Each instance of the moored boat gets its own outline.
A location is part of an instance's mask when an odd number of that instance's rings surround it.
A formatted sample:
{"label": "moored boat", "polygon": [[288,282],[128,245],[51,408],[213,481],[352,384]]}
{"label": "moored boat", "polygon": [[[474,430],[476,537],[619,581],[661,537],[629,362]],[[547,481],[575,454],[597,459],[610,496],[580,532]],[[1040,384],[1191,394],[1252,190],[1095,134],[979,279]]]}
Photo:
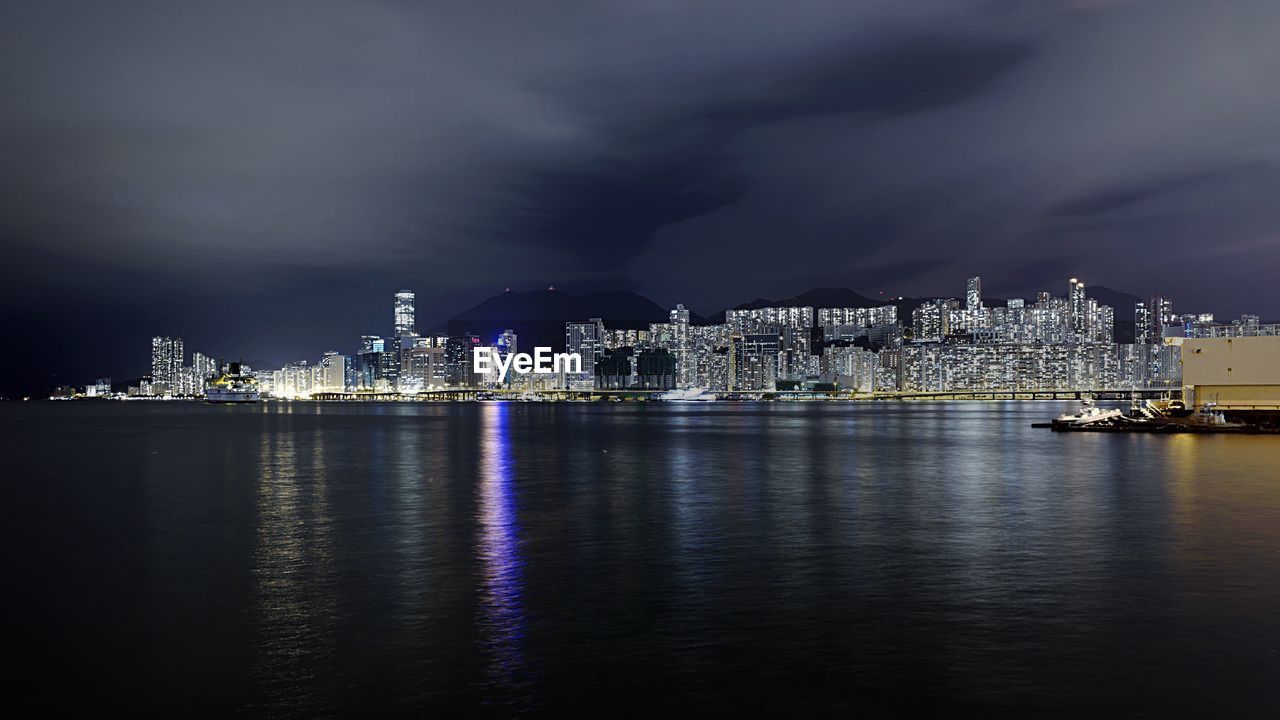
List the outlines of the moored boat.
{"label": "moored boat", "polygon": [[677,402],[707,402],[717,400],[717,396],[711,393],[707,389],[701,388],[690,388],[686,389],[679,389],[668,391],[657,396],[659,400]]}
{"label": "moored boat", "polygon": [[1107,409],[1099,408],[1091,398],[1082,398],[1080,411],[1074,414],[1068,413],[1061,414],[1051,422],[1051,426],[1055,429],[1076,428],[1098,423],[1104,423],[1114,421],[1124,417],[1124,413],[1118,409]]}

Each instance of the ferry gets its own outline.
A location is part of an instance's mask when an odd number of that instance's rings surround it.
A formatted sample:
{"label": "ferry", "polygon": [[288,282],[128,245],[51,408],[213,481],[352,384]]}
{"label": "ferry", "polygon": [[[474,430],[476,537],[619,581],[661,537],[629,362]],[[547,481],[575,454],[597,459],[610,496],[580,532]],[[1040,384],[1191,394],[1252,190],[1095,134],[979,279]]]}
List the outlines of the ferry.
{"label": "ferry", "polygon": [[209,382],[205,391],[206,402],[213,403],[257,403],[260,399],[260,394],[257,379],[251,375],[241,373],[240,363],[231,363],[227,371],[218,378]]}
{"label": "ferry", "polygon": [[665,392],[657,396],[657,399],[665,401],[682,402],[707,402],[717,400],[717,396],[702,388],[689,388],[687,389],[678,389]]}

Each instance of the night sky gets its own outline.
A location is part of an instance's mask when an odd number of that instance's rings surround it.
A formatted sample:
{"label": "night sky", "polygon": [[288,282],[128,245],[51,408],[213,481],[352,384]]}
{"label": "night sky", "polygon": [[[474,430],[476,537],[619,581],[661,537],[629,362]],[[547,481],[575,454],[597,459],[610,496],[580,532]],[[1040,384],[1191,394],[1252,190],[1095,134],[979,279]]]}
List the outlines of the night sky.
{"label": "night sky", "polygon": [[190,350],[283,362],[355,347],[359,334],[390,332],[392,292],[401,285],[417,290],[421,326],[446,319],[505,288],[633,289],[666,306],[680,301],[705,314],[758,297],[787,297],[814,287],[849,287],[865,294],[962,295],[964,276],[979,273],[992,296],[1064,291],[1068,276],[1136,294],[1164,291],[1180,311],[1255,312],[1280,320],[1276,283],[1280,262],[1280,3],[1270,0],[844,0],[825,2],[670,1],[452,3],[390,2],[45,2],[9,3],[0,15],[0,238],[3,250],[4,388],[133,377],[148,370],[151,334],[182,335]]}

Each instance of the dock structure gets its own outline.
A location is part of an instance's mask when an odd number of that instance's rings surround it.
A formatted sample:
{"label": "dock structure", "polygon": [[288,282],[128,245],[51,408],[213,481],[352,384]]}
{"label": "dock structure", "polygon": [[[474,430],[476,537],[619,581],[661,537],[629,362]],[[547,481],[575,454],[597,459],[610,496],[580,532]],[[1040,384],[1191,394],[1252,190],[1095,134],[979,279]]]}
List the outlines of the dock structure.
{"label": "dock structure", "polygon": [[1210,406],[1228,418],[1251,422],[1274,424],[1280,423],[1280,336],[1250,336],[1218,338],[1190,338],[1182,341],[1181,355],[1183,367],[1184,397],[1189,408]]}

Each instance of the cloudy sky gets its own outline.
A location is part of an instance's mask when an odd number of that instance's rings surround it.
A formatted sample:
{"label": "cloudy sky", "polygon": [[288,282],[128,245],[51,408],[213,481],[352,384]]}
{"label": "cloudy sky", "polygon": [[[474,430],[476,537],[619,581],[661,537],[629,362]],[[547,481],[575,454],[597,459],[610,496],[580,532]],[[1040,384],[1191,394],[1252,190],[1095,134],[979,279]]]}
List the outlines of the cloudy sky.
{"label": "cloudy sky", "polygon": [[1181,310],[1280,317],[1275,282],[1280,261],[1280,4],[1270,0],[959,0],[496,2],[65,2],[10,3],[0,15],[0,239],[6,263],[0,292],[9,347],[40,347],[59,355],[99,353],[89,365],[121,376],[146,370],[146,337],[161,333],[183,335],[192,349],[285,360],[353,346],[359,333],[387,331],[393,289],[414,287],[424,321],[441,320],[505,288],[634,289],[665,305],[681,301],[705,313],[760,296],[781,298],[819,285],[907,295],[963,293],[963,276],[980,273],[992,295],[1028,295],[1041,288],[1063,291],[1070,275],[1136,294],[1165,291]]}

